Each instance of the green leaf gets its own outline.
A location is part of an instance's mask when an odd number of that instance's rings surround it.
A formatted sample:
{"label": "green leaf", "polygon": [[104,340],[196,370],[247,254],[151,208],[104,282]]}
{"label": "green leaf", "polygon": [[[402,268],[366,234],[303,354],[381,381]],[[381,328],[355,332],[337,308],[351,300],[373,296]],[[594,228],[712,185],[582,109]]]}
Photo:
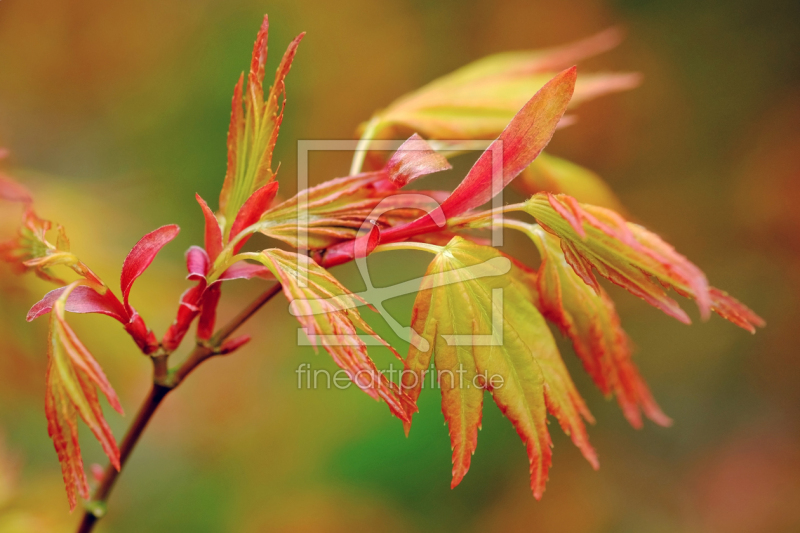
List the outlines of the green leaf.
{"label": "green leaf", "polygon": [[[584,40],[553,49],[502,53],[481,59],[433,81],[421,88],[398,99],[376,114],[366,128],[364,137],[378,138],[391,136],[391,129],[402,128],[417,132],[429,139],[484,139],[497,137],[525,102],[560,71],[571,66],[577,61],[605,51],[619,44],[620,34],[614,30],[609,30]],[[632,89],[640,83],[640,75],[633,73],[599,73],[581,75],[577,83],[571,106],[608,93]]]}
{"label": "green leaf", "polygon": [[412,341],[402,382],[403,388],[413,400],[418,398],[426,371],[433,357],[441,389],[443,410],[449,427],[453,456],[453,487],[459,482],[468,469],[480,426],[483,390],[489,390],[498,406],[514,425],[526,446],[530,464],[532,492],[537,499],[542,496],[551,462],[551,441],[547,426],[547,412],[553,414],[593,466],[597,466],[596,455],[589,443],[582,418],[592,422],[591,416],[570,377],[544,319],[531,300],[532,291],[524,286],[528,274],[497,250],[456,237],[436,255],[429,267],[414,306],[412,328],[418,336]]}

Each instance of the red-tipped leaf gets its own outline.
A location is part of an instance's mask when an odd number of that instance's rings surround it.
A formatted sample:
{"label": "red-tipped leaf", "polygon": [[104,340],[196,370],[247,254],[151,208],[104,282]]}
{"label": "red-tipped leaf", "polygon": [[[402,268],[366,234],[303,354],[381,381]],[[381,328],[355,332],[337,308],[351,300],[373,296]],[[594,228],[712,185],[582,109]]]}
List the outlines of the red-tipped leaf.
{"label": "red-tipped leaf", "polygon": [[385,169],[390,179],[397,187],[401,188],[420,177],[452,168],[446,157],[437,152],[423,139],[418,134],[414,134],[399,147],[386,163]]}
{"label": "red-tipped leaf", "polygon": [[[127,321],[127,312],[117,298],[109,290],[103,296],[91,287],[82,285],[74,288],[68,296],[64,309],[69,312],[82,314],[89,313],[97,313],[109,316],[123,323]],[[48,293],[30,309],[27,315],[27,321],[31,321],[50,312],[55,303],[65,291],[67,287],[61,287]]]}
{"label": "red-tipped leaf", "polygon": [[[278,190],[278,182],[271,182],[257,190],[253,194],[245,203],[239,211],[230,231],[229,240],[233,240],[241,231],[256,223],[274,200]],[[250,236],[246,236],[235,246],[234,253],[237,253],[247,241]]]}
{"label": "red-tipped leaf", "polygon": [[130,309],[128,301],[131,288],[136,279],[148,268],[160,250],[177,236],[180,230],[177,225],[167,225],[145,235],[134,247],[125,259],[122,270],[121,279],[121,288],[123,295],[123,300],[126,308]]}
{"label": "red-tipped leaf", "polygon": [[195,196],[203,212],[205,221],[204,242],[204,246],[212,263],[218,256],[223,248],[222,230],[216,217],[207,204],[199,195]]}

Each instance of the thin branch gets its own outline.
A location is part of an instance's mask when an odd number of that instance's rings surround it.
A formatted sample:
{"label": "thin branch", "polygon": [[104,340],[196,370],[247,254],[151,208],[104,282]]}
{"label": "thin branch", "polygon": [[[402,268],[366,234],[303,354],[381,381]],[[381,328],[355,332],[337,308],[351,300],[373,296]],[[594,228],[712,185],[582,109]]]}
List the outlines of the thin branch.
{"label": "thin branch", "polygon": [[[185,361],[172,375],[164,375],[166,358],[154,358],[154,383],[147,397],[137,413],[120,446],[120,463],[123,468],[147,426],[163,399],[182,382],[185,377],[204,361],[216,355],[223,342],[248,320],[264,305],[282,289],[280,283],[276,283],[262,294],[225,325],[206,343],[198,344]],[[106,511],[106,502],[121,472],[110,465],[106,468],[102,479],[92,499],[88,503],[77,533],[90,533],[98,520],[104,516]]]}
{"label": "thin branch", "polygon": [[187,358],[185,362],[177,369],[171,380],[173,388],[177,387],[187,375],[193,371],[197,366],[209,358],[215,356],[222,343],[250,318],[267,302],[281,290],[281,283],[277,283],[261,295],[218,331],[207,343],[197,346]]}

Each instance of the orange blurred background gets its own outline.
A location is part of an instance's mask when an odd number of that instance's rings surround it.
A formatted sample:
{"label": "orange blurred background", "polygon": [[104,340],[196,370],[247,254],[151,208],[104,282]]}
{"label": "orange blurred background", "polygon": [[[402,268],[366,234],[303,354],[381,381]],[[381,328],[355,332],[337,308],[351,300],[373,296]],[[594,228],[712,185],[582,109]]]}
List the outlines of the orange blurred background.
{"label": "orange blurred background", "polygon": [[[637,346],[637,362],[674,427],[630,429],[614,402],[603,400],[562,342],[571,372],[598,422],[589,432],[602,464],[595,473],[554,424],[554,463],[545,497],[538,503],[530,496],[526,455],[511,425],[488,402],[473,469],[457,489],[449,490],[450,450],[437,392],[426,390],[409,439],[384,408],[355,390],[298,390],[295,371],[301,363],[334,369],[327,355],[296,347],[297,325],[277,298],[245,328],[256,340],[233,357],[210,362],[165,402],[125,471],[98,530],[120,532],[362,532],[506,531],[611,532],[787,532],[800,530],[800,364],[796,342],[800,278],[800,3],[775,0],[682,0],[454,1],[208,1],[3,0],[0,4],[0,144],[12,152],[6,168],[33,190],[40,215],[66,225],[75,252],[107,281],[117,278],[123,257],[142,234],[169,222],[184,229],[134,288],[133,303],[158,333],[169,325],[184,283],[183,249],[202,240],[202,220],[193,193],[215,199],[225,173],[225,141],[233,86],[248,60],[262,15],[271,14],[269,73],[292,36],[307,31],[287,82],[288,104],[277,153],[283,196],[293,194],[298,139],[351,139],[357,125],[398,96],[464,64],[493,52],[563,44],[617,24],[628,32],[620,48],[585,63],[588,70],[638,70],[645,75],[641,88],[581,105],[577,125],[558,131],[549,150],[599,172],[615,189],[630,212],[704,269],[713,283],[738,296],[766,319],[769,326],[753,337],[716,317],[687,328],[621,291],[613,291],[625,326]],[[0,532],[73,530],[79,517],[70,515],[43,411],[47,321],[25,322],[25,311],[50,287],[32,277],[18,278],[0,264]],[[151,368],[116,324],[96,316],[74,316],[70,321],[106,370],[128,414],[107,416],[119,440],[147,389]],[[398,268],[396,260],[374,259],[376,285],[423,273],[423,258],[414,256]],[[346,153],[312,158],[312,182],[348,173]],[[253,284],[230,283],[220,311],[228,316],[253,296]],[[362,283],[352,265],[336,268],[336,276],[356,291]],[[2,237],[10,234],[19,212],[5,204],[0,215]],[[104,463],[102,452],[84,431],[84,461]],[[392,310],[406,324],[414,296],[393,301]],[[371,320],[380,333],[395,341],[381,320]]]}

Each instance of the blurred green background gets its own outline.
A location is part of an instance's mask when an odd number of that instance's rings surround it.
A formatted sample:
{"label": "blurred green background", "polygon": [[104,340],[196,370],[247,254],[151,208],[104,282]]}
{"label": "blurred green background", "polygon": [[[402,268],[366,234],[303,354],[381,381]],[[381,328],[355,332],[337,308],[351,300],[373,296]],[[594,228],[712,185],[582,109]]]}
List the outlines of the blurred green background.
{"label": "blurred green background", "polygon": [[[135,287],[133,302],[158,333],[167,327],[184,288],[182,251],[202,239],[202,220],[193,196],[197,191],[214,205],[225,172],[225,142],[232,90],[239,73],[246,68],[260,19],[268,11],[271,20],[269,73],[292,36],[307,31],[287,83],[288,105],[277,152],[283,196],[293,194],[298,139],[350,139],[357,125],[398,96],[465,63],[494,52],[562,44],[617,24],[629,34],[621,48],[585,63],[589,69],[640,70],[646,79],[639,89],[590,102],[578,109],[579,124],[557,132],[550,150],[595,170],[611,183],[631,213],[701,266],[715,285],[730,291],[767,319],[768,327],[753,337],[716,317],[687,328],[621,291],[614,292],[624,325],[637,345],[637,362],[674,427],[630,429],[616,406],[597,393],[564,343],[570,369],[598,422],[589,432],[602,464],[595,473],[554,424],[554,463],[545,497],[538,503],[529,495],[526,453],[512,427],[489,402],[471,472],[456,490],[449,490],[450,448],[436,391],[427,390],[409,439],[385,408],[355,390],[298,390],[295,369],[302,363],[333,370],[328,355],[296,346],[297,325],[278,298],[244,328],[256,338],[246,350],[203,367],[161,408],[121,479],[99,530],[118,532],[423,532],[446,531],[672,532],[787,532],[800,530],[800,361],[797,348],[800,266],[800,2],[766,0],[684,0],[454,1],[194,1],[4,0],[0,4],[0,143],[13,153],[6,167],[34,191],[40,215],[66,225],[76,253],[108,281],[117,278],[123,257],[141,235],[165,223],[179,223],[184,231]],[[56,456],[47,435],[43,408],[47,321],[25,324],[25,312],[49,286],[30,277],[19,278],[0,268],[0,531],[71,531],[79,518],[69,515]],[[119,439],[147,389],[151,368],[116,324],[94,315],[71,320],[119,392],[128,417],[108,416]],[[424,257],[374,259],[375,284],[386,284],[424,272]],[[347,173],[347,154],[320,154],[311,159],[312,183]],[[255,294],[254,284],[231,283],[220,309],[228,316]],[[86,465],[104,460],[87,430],[83,437]],[[10,234],[19,212],[5,204],[0,219],[3,236]],[[334,273],[354,290],[362,284],[351,265]],[[396,316],[407,324],[412,296],[391,303]],[[379,319],[370,319],[389,340],[396,341]],[[374,357],[388,365],[388,355],[377,350]]]}

